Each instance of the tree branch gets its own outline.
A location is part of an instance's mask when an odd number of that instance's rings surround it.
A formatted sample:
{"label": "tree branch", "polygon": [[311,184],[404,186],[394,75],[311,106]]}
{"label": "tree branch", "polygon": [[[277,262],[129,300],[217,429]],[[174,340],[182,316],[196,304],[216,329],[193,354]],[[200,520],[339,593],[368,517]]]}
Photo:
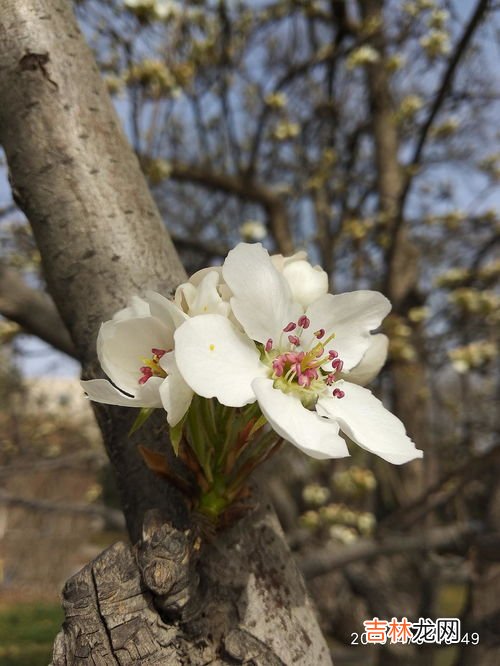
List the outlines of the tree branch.
{"label": "tree branch", "polygon": [[283,254],[288,255],[293,253],[294,247],[289,225],[286,207],[280,196],[269,188],[243,175],[234,175],[215,172],[208,168],[178,163],[173,163],[170,176],[173,180],[196,184],[209,189],[221,191],[246,201],[250,201],[262,205],[267,215],[270,230],[274,237],[279,250]]}
{"label": "tree branch", "polygon": [[25,508],[30,510],[60,513],[68,513],[98,517],[104,519],[107,525],[111,528],[121,530],[125,529],[125,520],[122,512],[102,505],[95,505],[84,503],[55,502],[41,499],[25,498],[0,490],[0,503]]}
{"label": "tree branch", "polygon": [[104,454],[97,451],[86,450],[75,453],[60,456],[54,459],[38,458],[29,462],[23,463],[14,463],[3,466],[0,466],[0,478],[12,476],[13,474],[26,473],[30,474],[34,471],[38,472],[45,471],[50,471],[62,469],[86,469],[90,468],[99,469],[106,465],[107,459]]}
{"label": "tree branch", "polygon": [[395,554],[452,548],[456,548],[459,543],[469,540],[479,534],[483,529],[481,524],[472,521],[463,525],[457,524],[434,528],[418,535],[404,536],[399,535],[378,541],[362,539],[338,552],[327,550],[305,556],[299,563],[299,567],[307,580],[330,572],[358,561]]}
{"label": "tree branch", "polygon": [[483,470],[496,464],[500,459],[500,444],[485,453],[471,457],[461,466],[450,472],[412,501],[390,514],[379,526],[384,530],[394,529],[403,530],[412,528],[414,524],[423,518],[432,511],[446,504],[454,497],[469,483],[481,477]]}
{"label": "tree branch", "polygon": [[5,317],[19,324],[26,332],[37,336],[57,349],[76,359],[77,353],[69,334],[51,298],[40,290],[36,290],[29,287],[18,273],[0,264],[0,314]]}
{"label": "tree branch", "polygon": [[426,120],[422,127],[410,165],[417,166],[420,162],[421,156],[432,125],[441,107],[452,84],[458,66],[466,52],[469,45],[477,28],[488,8],[491,0],[479,0],[474,11],[459,40],[450,58]]}

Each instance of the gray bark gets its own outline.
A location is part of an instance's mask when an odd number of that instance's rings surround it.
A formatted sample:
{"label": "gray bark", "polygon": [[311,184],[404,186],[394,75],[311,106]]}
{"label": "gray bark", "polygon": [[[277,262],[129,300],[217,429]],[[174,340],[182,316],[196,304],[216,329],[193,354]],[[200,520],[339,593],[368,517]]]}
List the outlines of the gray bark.
{"label": "gray bark", "polygon": [[[144,516],[161,509],[162,522],[147,520],[144,539],[133,549],[123,544],[115,546],[70,580],[65,591],[66,624],[55,645],[54,664],[130,664],[177,663],[330,664],[330,657],[306,595],[304,587],[270,507],[263,507],[256,492],[253,500],[257,510],[210,543],[197,541],[188,516],[180,493],[146,469],[137,451],[137,442],[166,451],[165,418],[158,413],[134,437],[127,437],[135,411],[98,405],[96,413],[121,491],[123,506],[132,542],[140,541]],[[83,39],[67,0],[3,0],[0,11],[0,140],[7,156],[14,196],[31,223],[41,253],[48,289],[70,334],[86,377],[99,376],[94,343],[99,325],[127,302],[130,296],[152,289],[168,294],[185,275],[99,77],[97,67]],[[173,570],[167,564],[180,550],[184,555]],[[160,549],[162,562],[150,564]]]}
{"label": "gray bark", "polygon": [[[2,3],[0,18],[0,141],[6,153],[14,197],[29,219],[39,248],[48,289],[70,334],[85,377],[98,376],[95,345],[99,325],[127,302],[131,296],[153,288],[167,294],[185,275],[140,170],[137,159],[130,149],[100,77],[92,55],[82,38],[69,4],[63,0],[8,1]],[[128,526],[134,541],[140,536],[143,513],[169,499],[170,518],[180,520],[179,500],[169,488],[159,483],[143,465],[136,449],[137,439],[126,436],[135,417],[130,411],[100,405],[94,410],[104,434],[104,441],[116,473]],[[159,430],[163,422],[158,421],[148,437],[164,446],[165,434]]]}

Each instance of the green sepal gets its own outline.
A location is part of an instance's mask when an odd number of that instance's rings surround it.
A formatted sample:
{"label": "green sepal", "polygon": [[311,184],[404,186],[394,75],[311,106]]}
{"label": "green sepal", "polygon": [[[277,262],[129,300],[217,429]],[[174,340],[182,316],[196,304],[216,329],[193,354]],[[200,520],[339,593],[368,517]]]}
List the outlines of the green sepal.
{"label": "green sepal", "polygon": [[147,420],[153,412],[155,408],[141,408],[138,415],[129,431],[128,435],[130,436],[134,434]]}

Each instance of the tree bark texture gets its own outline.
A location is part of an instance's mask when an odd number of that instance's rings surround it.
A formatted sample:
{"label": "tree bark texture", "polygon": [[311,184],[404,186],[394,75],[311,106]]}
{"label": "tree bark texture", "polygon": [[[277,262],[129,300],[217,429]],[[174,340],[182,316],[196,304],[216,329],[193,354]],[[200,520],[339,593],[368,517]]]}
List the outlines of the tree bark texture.
{"label": "tree bark texture", "polygon": [[[39,248],[48,289],[69,332],[86,377],[98,376],[95,344],[99,325],[127,302],[132,294],[142,294],[150,288],[167,293],[186,276],[141,173],[137,159],[129,147],[92,55],[82,37],[69,4],[64,0],[9,0],[1,4],[0,23],[0,141],[6,153],[14,198],[29,219]],[[160,505],[170,496],[171,518],[179,521],[179,501],[145,469],[137,453],[137,439],[126,436],[135,416],[128,411],[102,405],[95,408],[108,453],[115,469],[129,529],[134,540],[140,536],[144,511]],[[149,435],[162,443],[165,436],[158,425]]]}
{"label": "tree bark texture", "polygon": [[[137,664],[179,664],[202,665],[245,664],[257,666],[291,666],[295,664],[319,665],[331,663],[328,652],[313,618],[304,585],[293,561],[283,549],[276,520],[268,509],[256,511],[210,545],[195,566],[197,542],[191,531],[176,531],[154,511],[147,515],[142,541],[134,549],[123,543],[117,543],[68,581],[63,593],[66,622],[55,643],[52,666],[103,666]],[[241,553],[250,563],[244,570],[241,566]],[[207,637],[208,617],[211,631]]]}
{"label": "tree bark texture", "polygon": [[[134,411],[100,404],[95,408],[107,451],[116,472],[132,543],[141,542],[134,550],[123,543],[112,548],[68,582],[65,593],[66,624],[55,645],[54,664],[218,664],[229,663],[330,665],[330,657],[302,583],[272,510],[254,495],[255,510],[231,529],[207,543],[198,541],[180,493],[148,471],[137,451],[137,443],[166,451],[165,415],[158,413],[134,436],[127,436],[135,417]],[[129,146],[67,0],[1,0],[0,15],[0,140],[6,153],[15,200],[30,220],[40,251],[48,289],[67,328],[86,377],[100,376],[95,348],[98,326],[135,295],[152,288],[167,295],[186,276],[147,188],[137,160]],[[150,561],[156,551],[167,552],[166,562],[180,552],[185,554],[174,572]],[[161,523],[149,518],[161,510]]]}

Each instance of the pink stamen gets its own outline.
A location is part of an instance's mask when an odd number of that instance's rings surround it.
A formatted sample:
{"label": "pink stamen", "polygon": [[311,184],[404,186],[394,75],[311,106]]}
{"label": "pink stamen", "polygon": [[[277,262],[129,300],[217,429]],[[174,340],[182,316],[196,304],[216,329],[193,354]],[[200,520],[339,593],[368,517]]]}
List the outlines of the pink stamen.
{"label": "pink stamen", "polygon": [[152,348],[151,351],[152,355],[152,359],[141,359],[149,365],[141,366],[139,370],[142,375],[139,379],[139,384],[143,385],[153,376],[165,377],[168,375],[159,364],[160,359],[170,350],[166,350],[158,348]]}
{"label": "pink stamen", "polygon": [[344,364],[343,361],[338,358],[336,358],[332,363],[332,367],[334,372],[341,372]]}
{"label": "pink stamen", "polygon": [[[325,350],[325,346],[335,337],[334,333],[322,342],[311,344],[307,351],[292,349],[301,345],[301,329],[310,327],[310,319],[305,315],[301,315],[297,323],[291,322],[282,330],[286,332],[293,331],[298,327],[298,334],[291,334],[287,336],[292,348],[276,356],[271,362],[274,377],[284,379],[287,384],[294,385],[306,389],[320,390],[314,382],[320,381],[330,387],[336,383],[343,368],[344,364],[336,350]],[[337,398],[343,398],[345,394],[341,389],[335,388],[332,395]],[[314,334],[318,341],[326,335],[325,329],[319,329]],[[273,347],[272,339],[268,339],[265,348],[266,352],[271,351]],[[325,362],[330,362],[332,367],[328,372],[324,367]]]}
{"label": "pink stamen", "polygon": [[309,380],[314,380],[318,379],[318,373],[316,368],[312,367],[308,368],[303,372],[311,379]]}
{"label": "pink stamen", "polygon": [[272,362],[272,366],[274,371],[274,373],[277,377],[281,377],[283,375],[284,367],[284,363],[282,357],[279,357]]}
{"label": "pink stamen", "polygon": [[151,368],[147,366],[144,366],[140,368],[140,372],[141,372],[143,376],[139,379],[139,384],[143,385],[144,384],[153,376],[153,372]]}
{"label": "pink stamen", "polygon": [[298,384],[303,387],[309,387],[311,382],[311,380],[308,375],[304,374],[302,374],[298,376]]}
{"label": "pink stamen", "polygon": [[[294,363],[298,363],[300,364],[303,360],[305,356],[305,352],[286,352],[283,356],[285,360],[285,362],[288,362],[292,364]],[[289,336],[292,337],[296,337],[294,336]]]}

